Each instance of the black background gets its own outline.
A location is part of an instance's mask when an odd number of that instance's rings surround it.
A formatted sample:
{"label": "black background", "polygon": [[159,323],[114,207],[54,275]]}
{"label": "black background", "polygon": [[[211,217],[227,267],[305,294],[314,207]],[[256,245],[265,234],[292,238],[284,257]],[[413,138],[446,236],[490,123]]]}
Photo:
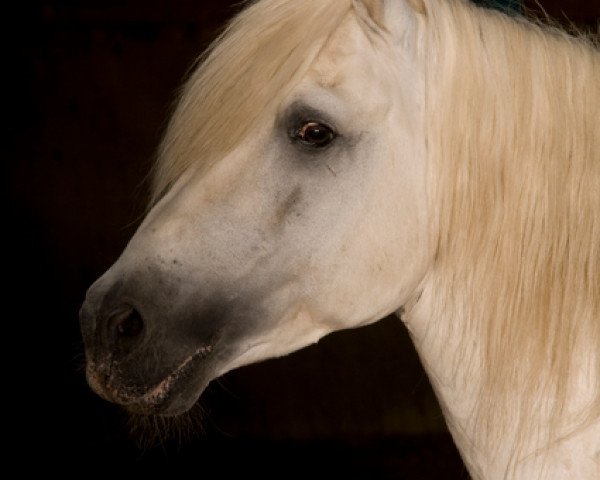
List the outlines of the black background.
{"label": "black background", "polygon": [[[67,1],[51,0],[6,10],[3,23],[5,106],[5,221],[5,312],[4,316],[5,388],[5,423],[13,426],[9,456],[20,461],[22,472],[43,467],[48,472],[78,473],[135,471],[148,473],[192,467],[199,477],[260,474],[264,478],[467,478],[421,366],[400,322],[395,317],[355,331],[338,332],[293,355],[240,369],[211,384],[194,415],[203,417],[184,439],[169,439],[163,428],[158,429],[159,445],[138,447],[139,435],[130,435],[126,414],[91,394],[85,382],[77,313],[87,287],[114,261],[139,223],[147,198],[146,177],[176,90],[191,63],[239,7],[232,1],[185,0]],[[554,17],[592,28],[597,25],[600,9],[598,1],[541,1],[542,6]]]}

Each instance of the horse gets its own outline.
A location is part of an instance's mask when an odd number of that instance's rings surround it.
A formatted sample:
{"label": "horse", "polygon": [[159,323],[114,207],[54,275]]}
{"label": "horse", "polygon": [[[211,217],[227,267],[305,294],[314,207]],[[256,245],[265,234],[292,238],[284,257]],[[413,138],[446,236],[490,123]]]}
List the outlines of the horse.
{"label": "horse", "polygon": [[600,479],[600,57],[599,49],[588,39],[459,0],[257,0],[244,8],[209,48],[187,80],[158,149],[149,208],[145,218],[119,258],[88,290],[80,315],[88,384],[97,394],[133,413],[169,417],[188,411],[211,380],[241,366],[290,353],[315,342],[332,331],[363,326],[395,313],[407,328],[440,403],[454,441],[473,479]]}

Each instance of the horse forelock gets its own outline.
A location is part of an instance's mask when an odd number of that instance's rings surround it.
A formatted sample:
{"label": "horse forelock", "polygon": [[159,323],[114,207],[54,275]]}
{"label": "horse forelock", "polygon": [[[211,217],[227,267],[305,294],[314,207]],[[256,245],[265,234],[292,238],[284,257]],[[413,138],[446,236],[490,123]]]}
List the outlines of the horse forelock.
{"label": "horse forelock", "polygon": [[252,3],[235,17],[199,60],[199,64],[185,84],[159,150],[153,174],[152,203],[162,196],[188,168],[206,169],[224,156],[243,140],[257,122],[273,121],[275,108],[295,84],[302,79],[329,38],[352,8],[353,0],[308,0],[300,2],[292,0],[260,0]]}

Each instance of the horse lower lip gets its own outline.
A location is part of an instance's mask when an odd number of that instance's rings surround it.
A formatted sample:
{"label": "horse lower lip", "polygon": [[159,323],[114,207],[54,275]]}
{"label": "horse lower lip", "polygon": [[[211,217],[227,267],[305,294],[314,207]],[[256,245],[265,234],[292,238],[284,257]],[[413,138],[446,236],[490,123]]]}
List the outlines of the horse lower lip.
{"label": "horse lower lip", "polygon": [[193,403],[193,401],[187,402],[178,402],[168,396],[162,403],[156,404],[132,403],[123,406],[129,413],[146,416],[156,416],[169,417],[176,416],[183,413],[189,409]]}
{"label": "horse lower lip", "polygon": [[173,389],[181,380],[192,365],[194,357],[193,355],[185,359],[184,362],[171,373],[156,386],[149,391],[139,399],[143,402],[141,403],[152,404],[162,403]]}
{"label": "horse lower lip", "polygon": [[[115,387],[114,382],[108,377],[105,382],[99,382],[99,375],[94,370],[93,365],[88,371],[88,381],[94,390],[107,400],[119,404],[133,413],[146,415],[155,414],[161,414],[169,410],[175,393],[179,392],[190,379],[197,364],[205,358],[211,351],[211,347],[201,347],[183,360],[180,365],[157,384],[149,388],[145,393],[132,395],[123,386]],[[175,411],[166,415],[174,415],[179,412]],[[101,388],[100,383],[105,383]]]}

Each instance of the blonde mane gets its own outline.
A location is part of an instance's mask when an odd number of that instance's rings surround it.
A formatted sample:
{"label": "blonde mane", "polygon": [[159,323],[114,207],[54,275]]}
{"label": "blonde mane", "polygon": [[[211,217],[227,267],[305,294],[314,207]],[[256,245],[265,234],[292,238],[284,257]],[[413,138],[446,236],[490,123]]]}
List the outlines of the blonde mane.
{"label": "blonde mane", "polygon": [[158,159],[154,167],[152,191],[153,203],[172,186],[182,173],[190,168],[208,168],[236,146],[259,121],[273,121],[273,110],[297,82],[302,79],[328,39],[352,7],[352,0],[261,0],[252,3],[236,16],[200,59],[200,64],[186,83],[158,153]]}
{"label": "blonde mane", "polygon": [[[455,361],[456,372],[479,360],[484,379],[473,417],[481,436],[474,441],[493,453],[494,443],[507,434],[514,435],[514,462],[520,461],[519,445],[533,435],[544,446],[600,418],[600,116],[600,52],[588,41],[472,5],[464,0],[442,1],[424,0],[427,7],[428,131],[431,194],[430,202],[436,228],[432,235],[436,261],[431,277],[438,321],[432,317],[432,334],[446,339],[452,330],[463,334]],[[572,412],[566,403],[577,403],[576,393],[583,390],[595,401]],[[584,369],[590,373],[588,385],[573,385],[573,372]]]}

